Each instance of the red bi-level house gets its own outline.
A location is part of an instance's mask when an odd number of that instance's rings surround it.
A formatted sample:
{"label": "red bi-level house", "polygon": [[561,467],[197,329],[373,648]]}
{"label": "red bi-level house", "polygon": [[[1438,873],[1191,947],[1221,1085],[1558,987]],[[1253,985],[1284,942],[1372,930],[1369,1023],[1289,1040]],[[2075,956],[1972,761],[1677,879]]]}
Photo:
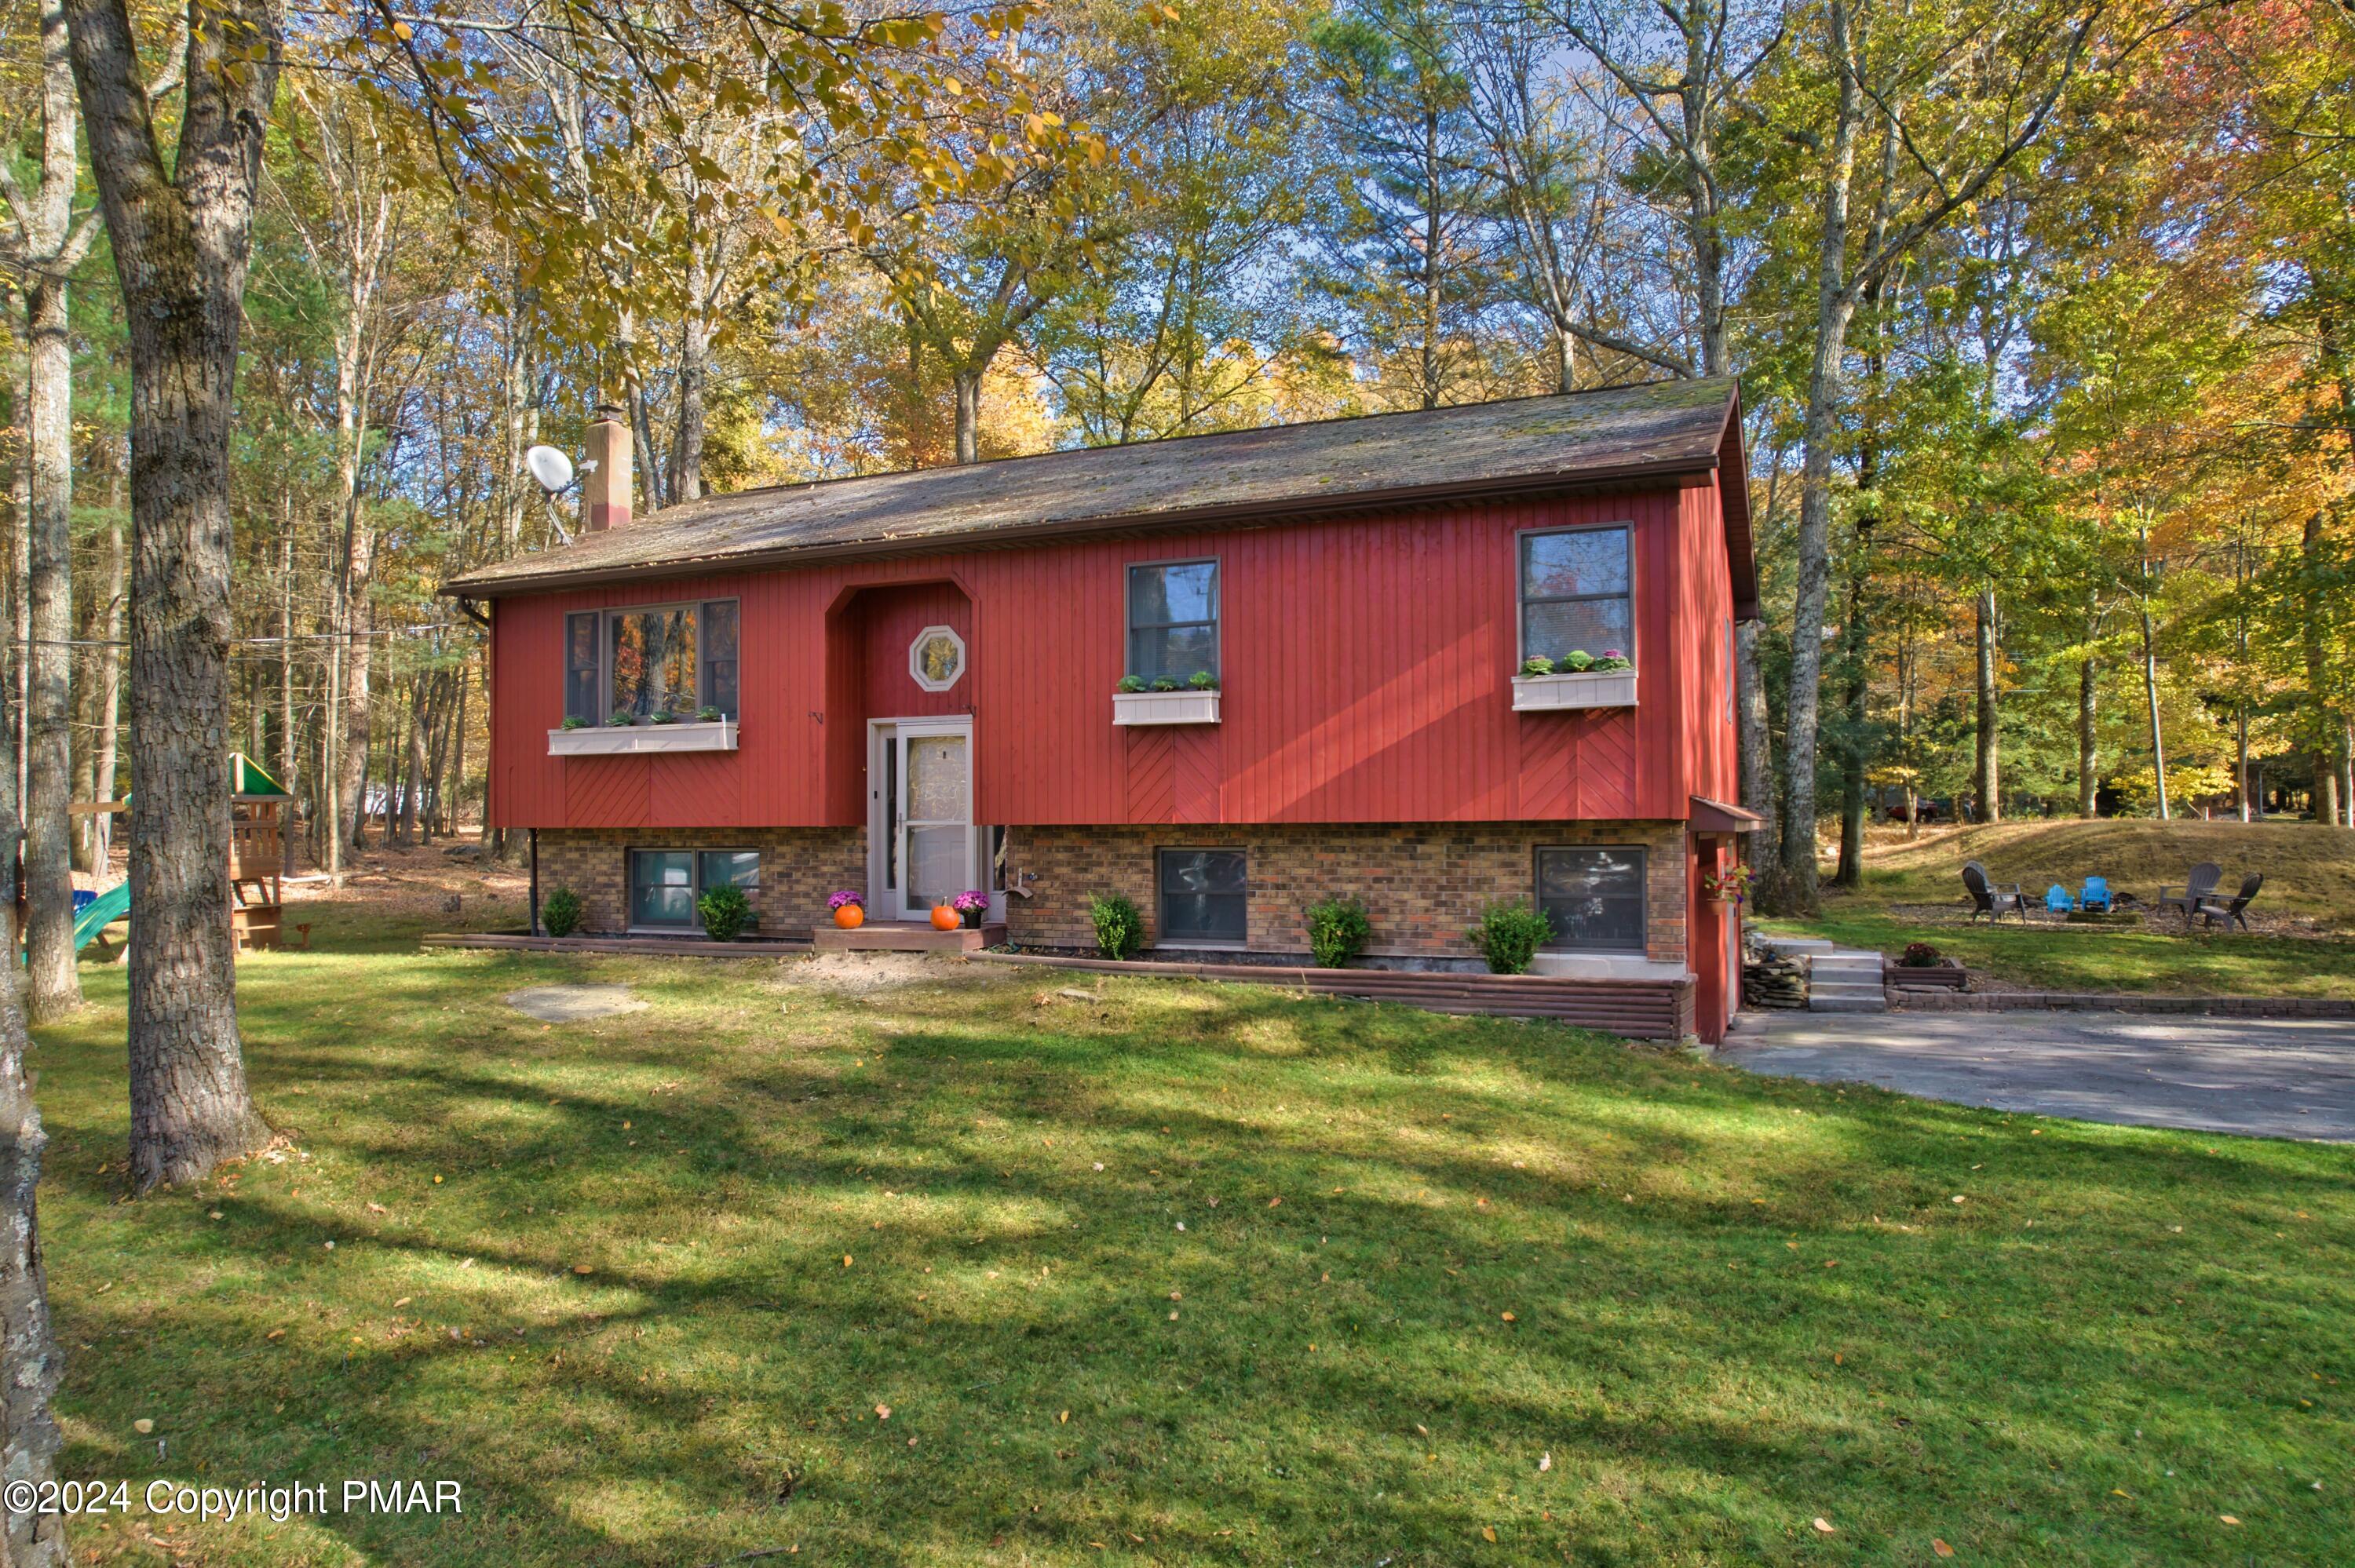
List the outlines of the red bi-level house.
{"label": "red bi-level house", "polygon": [[[763,936],[799,936],[826,922],[831,892],[859,889],[873,920],[922,919],[936,899],[980,887],[1018,946],[1088,948],[1090,895],[1124,892],[1146,915],[1151,957],[1305,955],[1305,906],[1326,895],[1355,895],[1372,915],[1371,965],[1478,969],[1465,930],[1488,900],[1525,896],[1554,918],[1540,973],[1690,982],[1694,1029],[1715,1040],[1738,1001],[1738,908],[1710,895],[1753,819],[1736,808],[1733,623],[1754,614],[1754,583],[1738,408],[1730,382],[1701,380],[1292,426],[712,496],[632,522],[625,430],[601,424],[581,541],[462,577],[445,590],[492,607],[491,821],[534,832],[541,889],[571,888],[592,932],[693,930],[696,894],[724,881],[752,890]],[[1525,678],[1526,658],[1616,654],[1628,668]]]}

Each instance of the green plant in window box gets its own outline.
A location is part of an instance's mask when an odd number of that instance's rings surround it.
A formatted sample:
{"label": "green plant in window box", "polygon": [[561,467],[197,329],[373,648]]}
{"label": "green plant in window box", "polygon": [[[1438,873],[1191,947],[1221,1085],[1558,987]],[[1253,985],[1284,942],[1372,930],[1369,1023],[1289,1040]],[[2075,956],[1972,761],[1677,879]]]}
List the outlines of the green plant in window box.
{"label": "green plant in window box", "polygon": [[559,886],[541,903],[540,924],[549,936],[559,938],[569,937],[580,928],[584,914],[581,900],[568,887]]}
{"label": "green plant in window box", "polygon": [[1535,655],[1525,660],[1520,668],[1520,675],[1531,677],[1550,675],[1555,672],[1555,662],[1548,656]]}
{"label": "green plant in window box", "polygon": [[561,721],[560,728],[569,731],[589,726],[589,720],[576,715],[567,715]]}
{"label": "green plant in window box", "polygon": [[1362,903],[1354,898],[1328,897],[1309,906],[1306,912],[1313,958],[1319,968],[1342,969],[1368,945],[1371,932],[1369,917]]}
{"label": "green plant in window box", "polygon": [[1595,662],[1594,658],[1582,650],[1573,650],[1557,662],[1557,673],[1583,673],[1593,668]]}
{"label": "green plant in window box", "polygon": [[634,715],[627,711],[618,711],[609,716],[608,725],[616,727],[631,727],[635,722]]}
{"label": "green plant in window box", "polygon": [[1625,671],[1632,668],[1632,661],[1618,649],[1606,649],[1593,662],[1593,669],[1600,673]]}
{"label": "green plant in window box", "polygon": [[698,721],[708,723],[721,722],[725,716],[722,712],[717,705],[706,705],[698,710],[696,716]]}
{"label": "green plant in window box", "polygon": [[652,715],[649,721],[652,725],[663,726],[677,723],[678,715],[667,710],[660,710]]}
{"label": "green plant in window box", "polygon": [[1539,949],[1554,936],[1550,916],[1532,907],[1525,897],[1493,902],[1483,907],[1478,923],[1466,932],[1467,938],[1483,955],[1494,974],[1525,974]]}
{"label": "green plant in window box", "polygon": [[743,890],[734,886],[723,886],[709,890],[697,900],[696,910],[708,936],[714,941],[726,942],[734,940],[752,923],[754,913],[751,901]]}
{"label": "green plant in window box", "polygon": [[1209,671],[1198,671],[1188,678],[1186,684],[1193,690],[1199,692],[1206,692],[1217,690],[1219,686],[1218,677]]}
{"label": "green plant in window box", "polygon": [[1124,694],[1136,694],[1147,691],[1147,683],[1143,677],[1134,674],[1124,674],[1116,684],[1117,691]]}
{"label": "green plant in window box", "polygon": [[1156,693],[1175,692],[1180,689],[1178,681],[1172,677],[1165,675],[1155,679],[1151,684],[1151,690]]}
{"label": "green plant in window box", "polygon": [[1144,927],[1141,915],[1134,902],[1121,895],[1096,895],[1090,897],[1090,913],[1100,951],[1106,959],[1124,959],[1132,958],[1143,948]]}

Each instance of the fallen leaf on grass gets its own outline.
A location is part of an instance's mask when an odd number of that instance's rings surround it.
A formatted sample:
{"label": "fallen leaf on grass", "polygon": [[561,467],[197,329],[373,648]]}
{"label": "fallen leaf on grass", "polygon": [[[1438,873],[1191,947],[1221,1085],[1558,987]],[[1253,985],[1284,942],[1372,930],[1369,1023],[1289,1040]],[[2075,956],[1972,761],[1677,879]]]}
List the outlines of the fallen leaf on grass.
{"label": "fallen leaf on grass", "polygon": [[2219,1516],[2221,1521],[2227,1525],[2237,1526],[2242,1522],[2237,1517],[2228,1514],[2223,1514]]}
{"label": "fallen leaf on grass", "polygon": [[388,1212],[385,1206],[370,1201],[365,1205],[368,1213],[378,1214],[382,1214]]}
{"label": "fallen leaf on grass", "polygon": [[1481,1533],[1483,1538],[1486,1542],[1493,1542],[1497,1540],[1497,1532],[1493,1527],[1483,1526]]}
{"label": "fallen leaf on grass", "polygon": [[1540,1459],[1537,1467],[1538,1471],[1541,1473],[1550,1471],[1552,1467],[1552,1462],[1550,1451],[1541,1455]]}
{"label": "fallen leaf on grass", "polygon": [[1835,1528],[1825,1517],[1817,1516],[1812,1521],[1814,1529],[1819,1532],[1828,1534],[1835,1532]]}
{"label": "fallen leaf on grass", "polygon": [[142,1436],[152,1435],[155,1424],[151,1418],[136,1418],[133,1424],[134,1432]]}
{"label": "fallen leaf on grass", "polygon": [[1516,1314],[1508,1310],[1500,1313],[1501,1320],[1508,1323],[1517,1321]]}
{"label": "fallen leaf on grass", "polygon": [[878,1420],[888,1421],[891,1414],[891,1409],[888,1404],[879,1404],[874,1408]]}
{"label": "fallen leaf on grass", "polygon": [[593,1273],[592,1266],[583,1264],[573,1266],[572,1272],[577,1276],[588,1276]]}
{"label": "fallen leaf on grass", "polygon": [[1941,1539],[1934,1538],[1932,1543],[1934,1553],[1942,1558],[1952,1558],[1955,1554],[1955,1550],[1947,1543]]}

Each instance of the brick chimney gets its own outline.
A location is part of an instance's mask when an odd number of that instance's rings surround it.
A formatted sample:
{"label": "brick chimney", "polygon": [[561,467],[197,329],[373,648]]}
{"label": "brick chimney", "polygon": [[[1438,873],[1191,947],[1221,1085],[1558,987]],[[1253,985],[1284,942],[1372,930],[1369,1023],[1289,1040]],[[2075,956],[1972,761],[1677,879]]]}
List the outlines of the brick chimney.
{"label": "brick chimney", "polygon": [[633,472],[633,440],[624,409],[611,404],[599,404],[587,432],[587,459],[591,466],[583,482],[584,531],[593,533],[629,525],[632,514]]}

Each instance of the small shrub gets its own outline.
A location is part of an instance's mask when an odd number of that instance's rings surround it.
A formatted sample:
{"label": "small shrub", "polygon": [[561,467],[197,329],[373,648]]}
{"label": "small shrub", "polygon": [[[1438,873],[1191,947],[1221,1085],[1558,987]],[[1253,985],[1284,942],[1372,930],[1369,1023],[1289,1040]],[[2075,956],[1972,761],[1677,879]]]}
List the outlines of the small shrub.
{"label": "small shrub", "polygon": [[626,711],[617,711],[609,717],[608,724],[613,726],[621,727],[631,727],[635,722],[634,715]]}
{"label": "small shrub", "polygon": [[589,720],[576,715],[567,715],[561,722],[560,727],[568,731],[588,726]]}
{"label": "small shrub", "polygon": [[1550,657],[1537,654],[1529,658],[1522,662],[1520,673],[1525,676],[1543,676],[1555,673],[1555,662]]}
{"label": "small shrub", "polygon": [[581,926],[584,912],[581,898],[568,887],[559,887],[542,902],[540,915],[542,927],[550,937],[564,938],[572,935]]}
{"label": "small shrub", "polygon": [[1467,938],[1483,954],[1492,972],[1502,974],[1525,974],[1538,950],[1553,936],[1550,918],[1521,897],[1490,903],[1483,908],[1478,923],[1466,932]]}
{"label": "small shrub", "polygon": [[1131,959],[1143,948],[1144,927],[1142,917],[1135,905],[1123,895],[1098,895],[1090,898],[1090,913],[1100,951],[1106,959]]}
{"label": "small shrub", "polygon": [[751,901],[743,890],[734,886],[723,886],[708,891],[697,901],[696,909],[708,936],[714,941],[724,942],[732,941],[753,922],[754,913]]}
{"label": "small shrub", "polygon": [[1557,662],[1557,670],[1577,673],[1593,669],[1595,660],[1582,650],[1574,650]]}
{"label": "small shrub", "polygon": [[1927,942],[1916,941],[1908,944],[1899,961],[1901,967],[1922,968],[1935,967],[1941,963],[1943,956],[1935,947]]}
{"label": "small shrub", "polygon": [[1147,683],[1143,677],[1133,674],[1125,674],[1118,681],[1116,689],[1123,694],[1132,694],[1142,693],[1147,689]]}
{"label": "small shrub", "polygon": [[1155,679],[1151,683],[1151,690],[1157,693],[1173,692],[1179,690],[1178,683],[1173,677],[1162,676]]}
{"label": "small shrub", "polygon": [[721,721],[725,715],[717,705],[706,705],[698,710],[696,716],[698,721],[707,723]]}
{"label": "small shrub", "polygon": [[1370,920],[1363,904],[1352,897],[1328,897],[1311,905],[1306,911],[1313,957],[1318,968],[1342,969],[1368,945],[1371,933]]}
{"label": "small shrub", "polygon": [[1215,691],[1219,686],[1219,679],[1213,673],[1207,671],[1199,671],[1191,675],[1186,684],[1193,690],[1199,692]]}

